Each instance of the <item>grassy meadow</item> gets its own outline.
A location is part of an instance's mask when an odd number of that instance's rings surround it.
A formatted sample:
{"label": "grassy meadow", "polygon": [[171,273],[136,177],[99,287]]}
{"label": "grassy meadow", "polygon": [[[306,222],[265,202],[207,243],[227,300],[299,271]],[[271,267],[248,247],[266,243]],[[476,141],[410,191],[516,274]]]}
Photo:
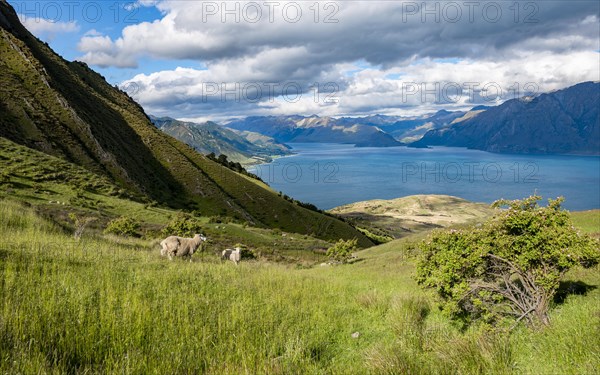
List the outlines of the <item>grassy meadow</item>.
{"label": "grassy meadow", "polygon": [[[244,262],[239,266],[220,262],[213,253],[196,254],[192,263],[176,260],[171,263],[160,257],[155,241],[123,238],[90,233],[76,242],[68,232],[19,203],[2,200],[0,204],[0,373],[142,373],[277,374],[593,374],[600,365],[600,306],[600,271],[575,269],[568,274],[565,291],[551,312],[552,326],[538,333],[521,326],[509,335],[487,331],[481,327],[462,328],[439,313],[432,295],[418,287],[413,279],[415,253],[408,244],[416,239],[409,237],[359,252],[357,263],[334,267],[307,267],[261,260]],[[573,287],[587,284],[587,293]]]}

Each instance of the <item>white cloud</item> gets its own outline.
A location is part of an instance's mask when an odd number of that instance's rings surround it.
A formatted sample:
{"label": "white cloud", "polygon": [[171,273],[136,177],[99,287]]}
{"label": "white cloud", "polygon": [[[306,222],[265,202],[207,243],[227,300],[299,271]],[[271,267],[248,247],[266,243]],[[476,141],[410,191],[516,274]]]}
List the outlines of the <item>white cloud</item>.
{"label": "white cloud", "polygon": [[46,36],[50,39],[53,39],[57,34],[78,32],[80,29],[76,21],[65,22],[53,21],[38,17],[30,17],[23,15],[19,15],[19,17],[24,26],[32,33],[38,36]]}
{"label": "white cloud", "polygon": [[[214,119],[259,114],[263,115],[294,114],[350,115],[379,113],[401,115],[421,114],[442,109],[464,110],[480,104],[492,105],[533,92],[537,93],[555,90],[588,80],[600,81],[600,55],[596,52],[579,52],[567,55],[560,55],[544,52],[524,58],[517,57],[500,61],[480,60],[466,60],[451,62],[423,59],[406,67],[387,69],[368,68],[343,79],[318,82],[322,90],[329,81],[338,85],[334,93],[318,92],[299,83],[290,90],[287,95],[282,94],[284,83],[274,87],[277,97],[268,96],[265,81],[251,81],[253,75],[244,70],[229,78],[243,77],[248,80],[226,79],[233,72],[230,66],[213,65],[207,70],[198,70],[186,68],[158,72],[148,75],[138,75],[127,82],[135,82],[140,88],[136,98],[149,112],[191,118],[205,116],[209,112]],[[334,73],[359,68],[351,65],[331,66],[331,77],[340,77]],[[264,98],[258,101],[250,88],[261,87]],[[400,80],[387,77],[402,73]],[[301,87],[306,90],[298,94],[294,87]]]}
{"label": "white cloud", "polygon": [[[114,51],[114,55],[128,54],[135,58],[145,54],[164,59],[192,59],[208,61],[252,56],[267,49],[275,49],[304,47],[308,53],[304,56],[304,64],[341,63],[364,59],[372,64],[394,65],[415,57],[441,58],[446,57],[490,57],[510,53],[513,46],[524,41],[569,35],[578,40],[578,45],[570,48],[581,48],[598,40],[596,33],[591,32],[598,24],[590,21],[590,16],[594,19],[598,6],[586,1],[563,2],[551,1],[538,2],[535,22],[527,22],[525,15],[513,13],[511,5],[502,3],[502,17],[492,23],[485,2],[477,3],[479,11],[470,16],[469,7],[461,6],[461,16],[454,22],[443,2],[430,3],[427,8],[437,4],[439,9],[432,14],[424,12],[410,12],[415,2],[363,1],[318,3],[300,2],[275,2],[269,7],[257,2],[239,1],[232,2],[164,1],[154,4],[165,13],[163,19],[129,26],[124,29],[120,38],[114,41],[118,48]],[[560,46],[535,44],[540,48],[555,48]]]}
{"label": "white cloud", "polygon": [[83,52],[97,52],[104,53],[111,52],[115,47],[110,37],[106,36],[98,35],[93,36],[86,36],[82,37],[78,45],[78,49]]}
{"label": "white cloud", "polygon": [[[155,6],[164,14],[160,20],[127,26],[116,40],[100,35],[83,36],[79,45],[83,61],[102,66],[135,67],[137,62],[149,58],[169,60],[195,60],[206,66],[206,70],[178,69],[137,76],[130,80],[141,85],[137,99],[151,112],[187,117],[243,115],[247,114],[310,113],[331,114],[420,112],[439,108],[465,108],[485,101],[484,85],[488,83],[488,97],[498,87],[504,92],[525,92],[526,83],[537,85],[540,91],[553,90],[587,80],[598,80],[600,38],[598,34],[600,4],[587,1],[545,1],[522,3],[502,2],[411,2],[389,1],[313,2],[279,2],[271,9],[260,2],[151,1],[140,1],[138,6]],[[411,82],[422,84],[455,84],[465,89],[457,102],[443,97],[425,101],[418,95],[406,95],[406,84]],[[263,100],[221,100],[220,94],[206,95],[215,85],[218,89],[234,87],[243,98],[261,91]],[[314,100],[314,82],[322,87],[331,82],[337,85],[335,100]],[[282,94],[286,86],[299,89],[300,98],[288,101]],[[447,4],[457,4],[462,13],[458,17]],[[474,91],[464,87],[471,82],[481,83]],[[427,13],[417,9],[426,3]],[[494,13],[497,6],[502,8],[500,13]]]}
{"label": "white cloud", "polygon": [[102,36],[103,34],[97,30],[95,29],[91,29],[84,33],[83,37],[89,37]]}

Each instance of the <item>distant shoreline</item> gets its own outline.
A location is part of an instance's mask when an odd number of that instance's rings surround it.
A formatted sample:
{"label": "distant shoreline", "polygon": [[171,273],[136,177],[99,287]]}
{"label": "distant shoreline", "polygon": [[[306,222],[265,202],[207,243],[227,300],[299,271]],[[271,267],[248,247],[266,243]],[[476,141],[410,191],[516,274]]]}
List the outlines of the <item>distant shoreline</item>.
{"label": "distant shoreline", "polygon": [[490,203],[499,199],[521,199],[537,192],[545,199],[566,196],[565,208],[572,211],[582,211],[600,209],[600,196],[597,191],[600,181],[600,157],[592,155],[522,154],[495,153],[465,148],[438,146],[427,149],[417,149],[405,147],[383,148],[355,148],[349,144],[325,143],[287,143],[295,154],[279,157],[270,163],[258,163],[248,167],[248,171],[260,176],[272,189],[304,202],[311,203],[324,210],[353,203],[377,199],[387,200],[419,194],[430,195],[452,195],[474,202]]}

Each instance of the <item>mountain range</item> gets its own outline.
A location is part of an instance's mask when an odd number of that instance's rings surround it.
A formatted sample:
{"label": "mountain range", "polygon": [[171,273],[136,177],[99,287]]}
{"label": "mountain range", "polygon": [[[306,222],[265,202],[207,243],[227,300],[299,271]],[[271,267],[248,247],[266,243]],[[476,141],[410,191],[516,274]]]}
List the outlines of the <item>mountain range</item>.
{"label": "mountain range", "polygon": [[[156,128],[142,108],[123,91],[107,83],[105,79],[82,62],[70,62],[62,58],[29,32],[21,23],[14,9],[4,0],[0,0],[0,111],[0,136],[20,145],[34,149],[83,167],[148,200],[153,200],[173,208],[199,212],[204,216],[218,215],[226,216],[261,227],[276,228],[291,232],[311,234],[322,239],[357,238],[362,247],[372,243],[353,227],[337,219],[303,207],[282,197],[262,182],[224,167]],[[21,160],[16,158],[13,162],[16,166]]]}
{"label": "mountain range", "polygon": [[377,115],[357,117],[282,116],[257,116],[228,121],[225,126],[235,129],[255,132],[272,137],[279,142],[352,143],[359,147],[386,147],[406,145],[413,147],[441,146],[462,147],[500,153],[571,154],[600,155],[600,82],[584,82],[567,88],[534,96],[509,100],[498,106],[477,106],[468,111],[450,111],[444,110],[419,116],[397,116]]}
{"label": "mountain range", "polygon": [[[381,129],[402,142],[408,144],[423,137],[429,130],[442,128],[449,125],[457,119],[465,115],[465,112],[459,111],[453,111],[441,110],[431,114],[427,114],[419,116],[403,117],[396,117],[394,122],[383,123],[378,125]],[[387,117],[390,119],[394,119],[394,117]]]}
{"label": "mountain range", "polygon": [[278,142],[284,143],[291,142],[318,143],[342,143],[353,144],[359,147],[390,147],[403,145],[398,140],[378,127],[370,124],[364,124],[361,119],[338,119],[331,117],[320,117],[315,115],[307,117],[295,115],[293,116],[257,116],[236,120],[232,120],[224,124],[229,128],[241,131],[248,131],[262,134],[273,138]]}
{"label": "mountain range", "polygon": [[198,123],[181,121],[168,117],[159,117],[149,116],[153,123],[165,133],[187,144],[200,153],[204,154],[227,155],[229,160],[245,164],[252,164],[272,161],[272,156],[282,156],[291,154],[290,147],[277,142],[273,138],[256,133],[245,131],[236,131],[219,125],[213,122]]}
{"label": "mountain range", "polygon": [[354,144],[358,147],[386,147],[401,146],[419,139],[429,130],[441,128],[464,116],[466,112],[451,112],[442,110],[435,113],[408,117],[380,115],[361,117],[321,117],[314,115],[308,117],[299,115],[289,116],[257,116],[227,121],[222,125],[211,121],[200,123],[181,121],[168,117],[161,118],[150,116],[153,123],[164,132],[189,145],[199,152],[206,154],[211,153],[227,155],[229,159],[246,165],[272,161],[273,156],[282,156],[291,154],[290,147],[283,142],[334,143],[345,143]]}
{"label": "mountain range", "polygon": [[585,82],[564,89],[531,97],[509,100],[498,106],[478,111],[474,111],[446,127],[427,132],[423,138],[410,145],[416,147],[439,146],[465,147],[486,151],[504,153],[524,153],[547,154],[556,153],[594,155],[600,155],[600,82]]}

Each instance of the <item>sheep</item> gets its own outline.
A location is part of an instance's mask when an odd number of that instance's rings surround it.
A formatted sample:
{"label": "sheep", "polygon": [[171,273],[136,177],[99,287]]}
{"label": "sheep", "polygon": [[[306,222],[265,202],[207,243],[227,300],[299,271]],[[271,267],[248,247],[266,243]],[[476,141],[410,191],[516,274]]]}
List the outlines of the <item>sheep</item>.
{"label": "sheep", "polygon": [[222,256],[221,259],[224,260],[228,260],[228,259],[232,261],[237,265],[241,260],[241,248],[239,247],[234,248],[236,249],[227,249],[222,252]]}
{"label": "sheep", "polygon": [[170,236],[163,240],[160,244],[162,248],[161,251],[161,256],[167,255],[170,261],[173,256],[184,257],[188,257],[191,263],[191,257],[196,251],[200,246],[202,242],[207,240],[207,238],[201,234],[197,234],[192,238],[184,238],[176,236]]}

